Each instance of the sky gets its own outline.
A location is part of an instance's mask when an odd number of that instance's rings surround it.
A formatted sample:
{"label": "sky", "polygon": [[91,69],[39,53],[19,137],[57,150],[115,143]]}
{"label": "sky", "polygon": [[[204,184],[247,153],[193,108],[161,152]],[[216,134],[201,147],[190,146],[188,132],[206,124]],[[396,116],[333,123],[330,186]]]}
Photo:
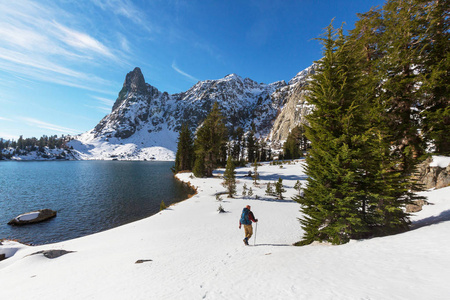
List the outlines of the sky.
{"label": "sky", "polygon": [[244,78],[248,77],[258,82],[269,83],[281,80],[287,81],[321,57],[321,45],[315,38],[319,36],[334,17],[334,25],[339,26],[345,21],[344,30],[352,29],[359,13],[368,11],[371,7],[383,6],[384,0],[290,0],[281,1],[259,0],[202,1],[190,0],[93,0],[89,1],[63,0],[0,0],[0,138],[17,140],[18,136],[39,138],[44,135],[76,135],[90,130],[105,116],[109,113],[122,87],[126,74],[139,66],[147,83],[171,94],[186,91],[198,81],[221,78],[234,72]]}

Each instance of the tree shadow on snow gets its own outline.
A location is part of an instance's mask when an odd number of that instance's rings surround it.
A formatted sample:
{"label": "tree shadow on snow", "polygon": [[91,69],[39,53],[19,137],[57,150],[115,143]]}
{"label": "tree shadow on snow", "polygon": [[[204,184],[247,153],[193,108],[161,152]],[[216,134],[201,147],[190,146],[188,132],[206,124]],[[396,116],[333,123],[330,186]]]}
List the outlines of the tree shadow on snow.
{"label": "tree shadow on snow", "polygon": [[247,200],[252,201],[263,201],[270,202],[287,203],[293,203],[297,202],[293,200],[292,199],[288,198],[283,199],[283,200],[275,198],[261,197],[257,198],[259,199],[253,198],[244,197],[243,199],[247,201]]}
{"label": "tree shadow on snow", "polygon": [[446,210],[442,212],[437,216],[433,216],[420,220],[416,221],[411,224],[411,230],[415,230],[420,228],[426,226],[432,225],[448,221],[450,221],[450,210]]}
{"label": "tree shadow on snow", "polygon": [[[270,181],[277,181],[280,177],[284,180],[305,180],[309,177],[306,175],[281,175],[278,173],[259,173],[259,179],[257,180]],[[252,181],[252,177],[248,176],[248,172],[241,171],[237,171],[236,174],[236,178],[247,178]]]}
{"label": "tree shadow on snow", "polygon": [[290,244],[257,244],[254,246],[278,246],[282,247],[293,246]]}

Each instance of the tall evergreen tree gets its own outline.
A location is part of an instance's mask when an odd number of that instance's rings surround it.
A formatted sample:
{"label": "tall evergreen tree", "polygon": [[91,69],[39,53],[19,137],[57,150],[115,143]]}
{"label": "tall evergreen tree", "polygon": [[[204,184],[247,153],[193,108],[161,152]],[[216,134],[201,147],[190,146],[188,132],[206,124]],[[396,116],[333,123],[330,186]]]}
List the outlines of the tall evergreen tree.
{"label": "tall evergreen tree", "polygon": [[401,157],[400,170],[405,174],[411,174],[414,170],[417,159],[424,151],[423,139],[420,134],[420,108],[421,98],[419,86],[421,80],[419,75],[423,68],[422,48],[421,43],[425,29],[421,25],[419,16],[423,13],[422,7],[419,3],[424,1],[408,0],[388,0],[383,8],[383,19],[386,29],[382,37],[380,45],[383,55],[380,59],[378,66],[381,75],[382,87],[380,91],[380,99],[386,108],[385,121],[389,126],[392,147],[395,151],[391,154]]}
{"label": "tall evergreen tree", "polygon": [[196,156],[193,168],[193,173],[196,177],[201,178],[205,176],[205,162],[204,153],[197,153]]}
{"label": "tall evergreen tree", "polygon": [[[324,57],[318,62],[320,66],[309,87],[308,102],[314,105],[314,111],[307,117],[310,124],[305,130],[312,147],[307,158],[308,185],[303,196],[294,197],[301,205],[305,216],[301,221],[305,234],[302,244],[307,244],[313,241],[327,241],[337,244],[345,243],[351,238],[364,236],[372,231],[372,226],[403,228],[407,223],[407,219],[401,208],[402,204],[393,192],[398,186],[392,175],[388,175],[393,184],[388,183],[391,194],[378,194],[382,174],[386,174],[390,165],[386,166],[388,160],[382,160],[388,148],[387,144],[373,125],[380,115],[370,99],[373,95],[367,87],[367,81],[362,79],[359,62],[363,61],[363,53],[343,36],[342,29],[336,30],[330,25],[321,41],[324,46]],[[391,215],[388,210],[396,212]],[[393,219],[386,221],[387,216]]]}
{"label": "tall evergreen tree", "polygon": [[250,162],[254,161],[256,158],[256,140],[254,136],[254,132],[253,130],[248,134],[247,139],[247,160]]}
{"label": "tall evergreen tree", "polygon": [[194,145],[196,156],[196,160],[195,165],[198,166],[197,171],[201,169],[199,166],[204,166],[204,175],[208,177],[212,177],[212,172],[217,166],[222,156],[224,144],[226,144],[226,128],[223,122],[223,117],[220,111],[218,103],[215,102],[211,111],[197,132],[197,136],[195,140]]}
{"label": "tall evergreen tree", "polygon": [[231,155],[232,154],[234,160],[237,161],[241,160],[242,144],[243,136],[244,132],[242,128],[242,127],[239,126],[233,133],[232,139],[233,141],[233,145],[231,151],[232,151]]}
{"label": "tall evergreen tree", "polygon": [[183,124],[178,138],[178,143],[175,162],[174,171],[176,173],[185,170],[191,170],[194,162],[195,152],[194,154],[193,139],[192,134],[187,124]]}
{"label": "tall evergreen tree", "polygon": [[359,14],[359,19],[351,33],[348,40],[354,50],[352,54],[356,60],[356,69],[360,72],[358,88],[359,95],[364,101],[361,107],[365,112],[364,122],[366,122],[367,134],[362,141],[366,145],[361,152],[362,159],[360,169],[362,175],[359,179],[358,188],[361,192],[360,201],[360,211],[364,221],[370,229],[370,234],[382,235],[406,230],[409,224],[408,215],[404,213],[402,208],[413,199],[418,199],[410,190],[410,180],[408,174],[398,167],[402,164],[402,157],[398,155],[392,155],[391,123],[386,121],[387,104],[380,96],[383,92],[384,75],[380,70],[380,65],[384,54],[380,45],[384,40],[383,36],[387,29],[383,19],[382,10],[371,10],[364,14]]}
{"label": "tall evergreen tree", "polygon": [[450,155],[450,140],[448,137],[450,130],[450,31],[450,6],[448,1],[438,0],[436,1],[422,1],[424,12],[422,19],[422,26],[425,30],[424,38],[422,41],[423,54],[421,58],[424,62],[424,70],[422,78],[423,83],[422,88],[424,96],[424,105],[422,115],[423,119],[422,128],[425,138],[435,146],[435,152],[445,155]]}
{"label": "tall evergreen tree", "polygon": [[224,179],[222,185],[226,188],[228,193],[228,197],[232,198],[236,193],[236,176],[235,167],[231,156],[229,156],[227,160],[227,162],[225,170],[223,177]]}
{"label": "tall evergreen tree", "polygon": [[303,138],[303,134],[300,126],[297,126],[292,129],[283,145],[283,155],[284,159],[294,159],[299,158],[301,157],[301,153],[300,148]]}

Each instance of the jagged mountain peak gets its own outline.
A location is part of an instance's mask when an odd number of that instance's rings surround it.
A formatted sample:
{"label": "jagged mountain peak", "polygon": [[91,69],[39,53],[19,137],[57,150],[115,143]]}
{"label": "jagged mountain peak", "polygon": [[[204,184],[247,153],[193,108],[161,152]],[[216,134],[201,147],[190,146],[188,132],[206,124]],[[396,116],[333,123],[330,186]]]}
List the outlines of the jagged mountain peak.
{"label": "jagged mountain peak", "polygon": [[314,74],[318,67],[318,64],[315,63],[313,64],[307,68],[299,72],[295,77],[290,80],[288,84],[291,85],[297,84],[298,82],[305,81],[307,77]]}
{"label": "jagged mountain peak", "polygon": [[243,81],[243,78],[240,76],[234,73],[226,75],[223,79],[227,79],[238,80]]}
{"label": "jagged mountain peak", "polygon": [[147,88],[147,86],[143,75],[139,67],[136,67],[135,69],[127,74],[124,82],[123,87],[127,88],[128,91],[133,92],[145,92]]}

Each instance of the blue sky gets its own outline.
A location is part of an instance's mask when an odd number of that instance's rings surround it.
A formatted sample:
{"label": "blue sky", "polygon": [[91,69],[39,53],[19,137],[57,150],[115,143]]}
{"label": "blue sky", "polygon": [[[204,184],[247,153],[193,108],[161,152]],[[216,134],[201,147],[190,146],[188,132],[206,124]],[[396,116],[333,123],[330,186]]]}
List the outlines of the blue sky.
{"label": "blue sky", "polygon": [[337,26],[345,21],[344,29],[350,30],[357,18],[355,13],[368,11],[372,7],[384,4],[382,0],[315,0],[280,1],[252,0],[231,1],[159,0],[154,1],[104,0],[80,1],[59,0],[49,1],[15,0],[11,1],[0,1],[0,137],[7,139],[47,135],[76,134],[90,130],[109,112],[122,86],[126,74],[137,66],[141,68],[146,81],[160,90],[175,93],[185,91],[200,80],[221,78],[232,72],[259,82],[269,83],[281,80],[289,80],[321,56],[321,46],[315,39],[334,17]]}

